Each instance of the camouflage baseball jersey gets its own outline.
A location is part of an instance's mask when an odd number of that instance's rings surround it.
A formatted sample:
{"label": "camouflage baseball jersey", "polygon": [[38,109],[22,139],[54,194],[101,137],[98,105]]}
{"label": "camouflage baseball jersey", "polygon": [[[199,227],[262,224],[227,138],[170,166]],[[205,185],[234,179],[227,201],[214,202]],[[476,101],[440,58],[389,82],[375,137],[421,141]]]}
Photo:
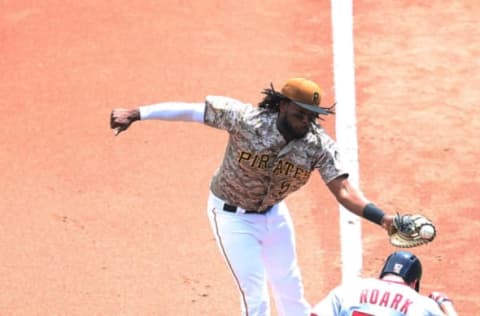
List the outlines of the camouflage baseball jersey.
{"label": "camouflage baseball jersey", "polygon": [[307,135],[301,139],[293,140],[287,143],[276,127],[277,113],[267,109],[258,108],[231,98],[216,96],[207,96],[204,121],[207,125],[230,132],[223,162],[213,177],[210,188],[213,193],[230,204],[236,205],[248,210],[262,210],[282,200],[290,194],[306,184],[313,170],[318,169],[324,182],[327,183],[341,175],[347,174],[342,168],[335,142],[330,138],[320,126],[313,124],[311,129]]}

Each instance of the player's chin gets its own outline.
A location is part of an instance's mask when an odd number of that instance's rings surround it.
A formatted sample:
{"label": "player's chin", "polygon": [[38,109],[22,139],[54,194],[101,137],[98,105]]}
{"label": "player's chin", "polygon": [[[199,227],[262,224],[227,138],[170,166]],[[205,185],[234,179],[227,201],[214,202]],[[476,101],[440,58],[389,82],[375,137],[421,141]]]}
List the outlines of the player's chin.
{"label": "player's chin", "polygon": [[306,127],[300,127],[295,129],[294,132],[296,138],[303,138],[308,132],[310,127],[308,126]]}

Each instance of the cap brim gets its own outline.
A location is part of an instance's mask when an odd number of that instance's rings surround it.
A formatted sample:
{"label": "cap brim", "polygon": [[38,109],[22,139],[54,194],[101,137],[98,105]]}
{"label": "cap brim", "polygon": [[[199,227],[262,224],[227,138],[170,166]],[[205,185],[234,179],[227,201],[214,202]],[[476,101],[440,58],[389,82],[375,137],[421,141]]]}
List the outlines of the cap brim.
{"label": "cap brim", "polygon": [[292,102],[304,109],[313,112],[320,114],[326,115],[331,114],[331,112],[324,108],[307,104],[292,100]]}

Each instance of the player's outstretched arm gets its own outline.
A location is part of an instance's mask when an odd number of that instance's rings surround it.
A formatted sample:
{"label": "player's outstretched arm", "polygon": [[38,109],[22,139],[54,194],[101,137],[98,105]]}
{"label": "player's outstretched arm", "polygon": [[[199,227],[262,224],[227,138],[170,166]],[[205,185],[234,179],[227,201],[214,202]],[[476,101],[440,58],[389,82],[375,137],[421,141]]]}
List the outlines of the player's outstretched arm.
{"label": "player's outstretched arm", "polygon": [[351,184],[347,177],[340,177],[333,180],[327,184],[328,187],[340,204],[353,213],[381,226],[390,233],[393,229],[393,220],[394,216],[387,214],[368,200],[359,189]]}
{"label": "player's outstretched arm", "polygon": [[139,120],[155,120],[182,121],[203,122],[205,107],[205,103],[168,102],[164,102],[150,105],[142,106],[132,109],[117,108],[112,110],[110,118],[110,126],[114,131],[115,137],[121,132],[129,128],[132,123]]}

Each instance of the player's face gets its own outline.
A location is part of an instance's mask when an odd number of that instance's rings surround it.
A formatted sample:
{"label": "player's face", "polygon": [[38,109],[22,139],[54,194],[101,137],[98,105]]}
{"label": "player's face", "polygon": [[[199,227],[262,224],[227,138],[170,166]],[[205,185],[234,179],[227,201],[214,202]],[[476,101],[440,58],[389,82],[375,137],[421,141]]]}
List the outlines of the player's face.
{"label": "player's face", "polygon": [[281,106],[279,116],[279,129],[282,133],[286,139],[294,139],[303,138],[307,134],[311,127],[311,124],[318,118],[318,114],[304,109],[300,107],[293,103],[289,102],[290,103],[285,103]]}

